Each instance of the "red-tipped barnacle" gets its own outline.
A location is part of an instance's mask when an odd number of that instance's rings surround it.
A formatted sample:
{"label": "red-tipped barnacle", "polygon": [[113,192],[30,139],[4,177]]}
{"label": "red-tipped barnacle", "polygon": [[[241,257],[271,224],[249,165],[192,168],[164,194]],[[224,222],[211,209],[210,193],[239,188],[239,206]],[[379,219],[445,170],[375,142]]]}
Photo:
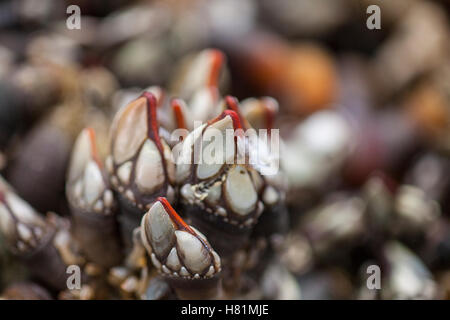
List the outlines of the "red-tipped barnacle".
{"label": "red-tipped barnacle", "polygon": [[215,117],[220,114],[220,99],[219,88],[224,81],[225,57],[221,51],[214,49],[207,49],[202,51],[182,65],[174,83],[172,93],[186,101],[189,118],[187,121],[187,128],[190,130],[196,126],[194,121],[205,122]]}
{"label": "red-tipped barnacle", "polygon": [[74,222],[75,234],[88,260],[106,268],[119,264],[122,258],[122,252],[116,216],[117,205],[102,164],[98,156],[94,131],[88,127],[80,133],[75,143],[69,167],[66,189],[66,193],[70,206]]}
{"label": "red-tipped barnacle", "polygon": [[205,87],[195,93],[193,97],[186,104],[183,99],[176,98],[171,101],[171,110],[165,113],[172,116],[170,123],[168,127],[172,127],[175,129],[179,128],[191,130],[208,121],[209,119],[217,117],[220,113],[219,94],[217,88],[213,87]]}
{"label": "red-tipped barnacle", "polygon": [[175,199],[175,190],[173,186],[175,182],[175,168],[170,148],[164,138],[160,137],[160,130],[156,115],[157,102],[155,96],[148,92],[144,92],[141,96],[120,110],[115,117],[111,129],[111,153],[105,162],[113,188],[117,191],[121,209],[119,219],[127,248],[131,243],[131,235],[134,228],[138,226],[143,214],[149,209],[158,196],[166,196],[172,203]]}
{"label": "red-tipped barnacle", "polygon": [[[184,101],[180,99],[174,98],[176,99],[172,99],[171,104],[172,111],[174,120],[175,120],[175,124],[177,129],[182,129],[191,130],[192,128],[191,121],[187,107]],[[182,139],[186,138],[183,135]]]}
{"label": "red-tipped barnacle", "polygon": [[180,185],[181,202],[185,213],[191,220],[193,224],[203,231],[220,253],[225,255],[244,245],[250,231],[257,221],[263,209],[263,205],[258,196],[259,189],[258,182],[263,180],[258,172],[246,161],[246,155],[240,147],[245,144],[245,138],[240,119],[236,112],[231,110],[225,110],[221,115],[193,131],[184,141],[177,162],[177,181]]}
{"label": "red-tipped barnacle", "polygon": [[260,135],[255,139],[246,139],[246,147],[251,154],[255,149],[259,152],[256,163],[253,163],[253,167],[257,173],[252,176],[258,188],[258,196],[264,205],[264,209],[257,223],[252,231],[250,244],[264,243],[264,250],[258,250],[257,245],[254,251],[260,254],[256,268],[263,270],[272,257],[274,252],[274,246],[278,246],[280,242],[281,236],[288,232],[289,224],[289,217],[287,208],[284,202],[287,188],[284,174],[279,170],[274,174],[265,175],[263,169],[267,169],[274,165],[274,160],[277,161],[277,156],[271,153],[269,149],[272,141],[270,140],[276,114],[278,110],[278,104],[275,99],[268,97],[264,97],[260,99],[251,98],[246,100],[240,105],[235,97],[227,96],[224,101],[226,109],[235,111],[239,116],[239,118],[245,129],[252,130],[256,133],[256,129],[261,133],[266,129],[265,142]]}
{"label": "red-tipped barnacle", "polygon": [[213,276],[220,272],[220,258],[202,234],[194,228],[186,224],[180,216],[175,211],[166,199],[161,197],[153,205],[150,209],[144,216],[141,223],[141,233],[142,239],[151,257],[152,263],[161,273],[178,277],[178,276],[193,279],[208,278]]}
{"label": "red-tipped barnacle", "polygon": [[226,96],[224,99],[224,107],[223,105],[224,110],[231,110],[235,112],[238,116],[241,123],[241,129],[247,129],[252,128],[252,127],[248,121],[243,115],[240,108],[238,100],[235,97],[231,96]]}
{"label": "red-tipped barnacle", "polygon": [[182,62],[179,72],[175,78],[175,82],[173,86],[174,93],[185,99],[189,99],[194,96],[196,92],[204,88],[212,87],[217,88],[219,87],[224,74],[225,64],[225,57],[223,53],[216,49],[206,49]]}
{"label": "red-tipped barnacle", "polygon": [[21,259],[30,270],[32,274],[40,280],[53,288],[61,290],[65,288],[66,284],[66,268],[68,264],[64,259],[64,252],[59,249],[60,242],[58,238],[58,227],[49,219],[45,219],[23,200],[17,196],[7,182],[0,178],[0,231],[10,251]]}
{"label": "red-tipped barnacle", "polygon": [[[160,197],[141,220],[141,232],[142,240],[151,258],[153,264],[161,274],[165,276],[180,297],[198,298],[202,294],[209,293],[204,297],[213,298],[217,295],[216,290],[220,290],[220,281],[221,261],[219,256],[211,246],[205,236],[193,227],[186,224],[170,205],[167,199]],[[212,291],[216,292],[211,296]]]}

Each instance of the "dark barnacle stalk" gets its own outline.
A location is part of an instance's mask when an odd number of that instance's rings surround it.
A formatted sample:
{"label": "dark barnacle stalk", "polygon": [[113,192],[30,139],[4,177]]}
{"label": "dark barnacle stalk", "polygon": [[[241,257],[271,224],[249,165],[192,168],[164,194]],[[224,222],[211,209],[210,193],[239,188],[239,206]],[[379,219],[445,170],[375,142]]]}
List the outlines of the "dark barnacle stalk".
{"label": "dark barnacle stalk", "polygon": [[74,222],[75,235],[87,259],[104,268],[108,268],[119,264],[122,259],[122,252],[116,216],[117,204],[97,153],[94,131],[89,128],[83,130],[78,137],[73,150],[68,175],[66,189],[67,198],[69,202]]}
{"label": "dark barnacle stalk", "polygon": [[148,92],[144,92],[139,98],[129,104],[118,112],[115,117],[111,129],[111,152],[106,161],[106,165],[113,188],[117,193],[120,206],[119,220],[126,248],[130,249],[133,229],[138,226],[143,215],[151,206],[158,196],[166,196],[172,203],[176,197],[175,190],[173,186],[175,181],[174,174],[174,165],[170,148],[164,138],[160,137],[160,128],[158,124],[156,112],[157,104],[155,96]]}
{"label": "dark barnacle stalk", "polygon": [[142,240],[151,258],[152,263],[173,288],[180,299],[219,299],[223,297],[221,274],[221,259],[211,246],[205,236],[192,226],[187,225],[171,206],[166,198],[159,198],[144,216],[141,223],[141,232]]}
{"label": "dark barnacle stalk", "polygon": [[33,275],[43,282],[54,289],[61,290],[65,289],[67,276],[66,272],[67,266],[78,262],[76,258],[69,249],[70,243],[70,235],[68,231],[68,227],[64,225],[63,220],[55,215],[50,215],[45,219],[42,217],[31,207],[14,193],[10,186],[2,179],[0,182],[0,230],[7,243],[9,250],[19,257],[30,270]]}

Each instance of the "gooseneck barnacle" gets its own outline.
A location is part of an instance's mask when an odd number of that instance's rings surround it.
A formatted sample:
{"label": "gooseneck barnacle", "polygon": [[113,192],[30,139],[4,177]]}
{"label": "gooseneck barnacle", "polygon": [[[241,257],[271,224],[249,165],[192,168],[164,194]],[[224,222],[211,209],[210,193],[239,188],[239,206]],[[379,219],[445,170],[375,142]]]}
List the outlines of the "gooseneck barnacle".
{"label": "gooseneck barnacle", "polygon": [[[212,247],[205,236],[193,227],[187,224],[176,212],[167,200],[167,199],[160,197],[153,205],[150,209],[144,216],[141,223],[141,233],[142,241],[148,252],[151,258],[152,263],[163,276],[168,278],[180,295],[191,298],[207,294],[211,298],[217,297],[221,291],[221,281],[220,276],[221,268],[221,260],[219,256]],[[206,289],[202,283],[205,281],[211,285]],[[185,288],[190,279],[192,283],[188,286],[188,290]],[[212,291],[216,292],[211,295]]]}
{"label": "gooseneck barnacle", "polygon": [[175,191],[174,186],[175,178],[174,174],[175,170],[171,150],[164,138],[160,137],[160,129],[157,118],[157,100],[152,93],[144,92],[140,97],[119,111],[114,118],[111,130],[111,153],[106,160],[106,164],[112,186],[117,193],[121,208],[118,219],[122,222],[122,230],[126,239],[126,243],[130,243],[132,230],[138,225],[142,216],[159,196],[165,196],[171,201],[175,201]]}
{"label": "gooseneck barnacle", "polygon": [[74,222],[74,232],[84,253],[89,259],[97,264],[106,268],[119,264],[123,256],[116,218],[118,206],[102,162],[98,154],[94,130],[86,127],[80,134],[75,142],[69,167],[66,189],[67,196]]}

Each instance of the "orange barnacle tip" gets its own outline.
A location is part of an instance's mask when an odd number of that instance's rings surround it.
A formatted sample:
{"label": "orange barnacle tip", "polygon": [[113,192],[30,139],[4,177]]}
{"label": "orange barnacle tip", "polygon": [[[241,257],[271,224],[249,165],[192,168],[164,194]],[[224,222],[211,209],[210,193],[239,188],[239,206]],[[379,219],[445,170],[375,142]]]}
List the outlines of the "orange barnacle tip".
{"label": "orange barnacle tip", "polygon": [[274,124],[275,120],[279,107],[277,102],[274,98],[266,97],[262,99],[262,104],[264,108],[265,112],[265,124],[269,134],[270,134],[272,129],[274,128]]}
{"label": "orange barnacle tip", "polygon": [[88,133],[90,143],[91,151],[91,156],[92,158],[97,164],[100,168],[102,167],[102,163],[100,160],[98,153],[97,145],[96,141],[96,137],[94,129],[90,128],[87,128],[85,129]]}
{"label": "orange barnacle tip", "polygon": [[184,230],[194,235],[195,235],[195,233],[183,220],[176,212],[165,197],[158,197],[157,200],[161,203],[173,222],[176,226],[178,230]]}
{"label": "orange barnacle tip", "polygon": [[174,193],[171,185],[175,180],[175,169],[170,148],[165,141],[159,134],[159,124],[157,118],[157,100],[154,94],[150,92],[143,92],[141,96],[119,111],[114,120],[111,132],[111,155],[106,162],[108,170],[112,176],[111,182],[115,189],[124,194],[125,198],[140,209],[148,208],[155,192],[162,192],[169,196]]}
{"label": "orange barnacle tip", "polygon": [[220,72],[224,63],[225,58],[223,53],[219,50],[215,49],[211,49],[209,52],[210,59],[211,63],[210,64],[211,66],[209,76],[207,82],[207,86],[213,87],[217,87],[220,75]]}
{"label": "orange barnacle tip", "polygon": [[208,89],[211,97],[213,98],[213,101],[217,101],[218,100],[220,95],[219,91],[217,87],[210,86]]}
{"label": "orange barnacle tip", "polygon": [[177,128],[182,129],[187,129],[186,121],[183,109],[183,105],[184,103],[182,100],[178,99],[173,99],[171,102],[171,106],[174,114],[176,125]]}
{"label": "orange barnacle tip", "polygon": [[240,111],[239,110],[237,98],[228,95],[228,96],[225,97],[225,101],[227,108],[234,111],[239,114]]}

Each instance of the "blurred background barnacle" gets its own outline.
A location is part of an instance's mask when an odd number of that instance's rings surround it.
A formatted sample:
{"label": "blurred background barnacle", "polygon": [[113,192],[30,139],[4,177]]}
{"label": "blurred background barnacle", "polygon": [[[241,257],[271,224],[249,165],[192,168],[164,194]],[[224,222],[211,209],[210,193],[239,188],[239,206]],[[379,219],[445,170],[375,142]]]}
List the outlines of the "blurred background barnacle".
{"label": "blurred background barnacle", "polygon": [[[141,299],[224,298],[263,299],[450,299],[450,3],[446,0],[115,0],[40,0],[4,0],[0,5],[0,297],[8,299]],[[181,156],[190,158],[196,132],[206,132],[210,127],[229,128],[280,129],[280,172],[275,178],[263,176],[257,167],[232,164],[186,166],[173,164],[171,132],[178,127],[191,131],[180,139],[186,148]],[[74,263],[82,267],[82,287],[72,291],[64,286],[65,267]],[[366,25],[368,5],[378,5],[381,10],[381,29],[369,30]],[[67,29],[67,6],[78,5],[81,11],[81,29]],[[370,264],[381,269],[381,289],[372,291],[366,284]],[[196,119],[205,124],[195,127]]]}

